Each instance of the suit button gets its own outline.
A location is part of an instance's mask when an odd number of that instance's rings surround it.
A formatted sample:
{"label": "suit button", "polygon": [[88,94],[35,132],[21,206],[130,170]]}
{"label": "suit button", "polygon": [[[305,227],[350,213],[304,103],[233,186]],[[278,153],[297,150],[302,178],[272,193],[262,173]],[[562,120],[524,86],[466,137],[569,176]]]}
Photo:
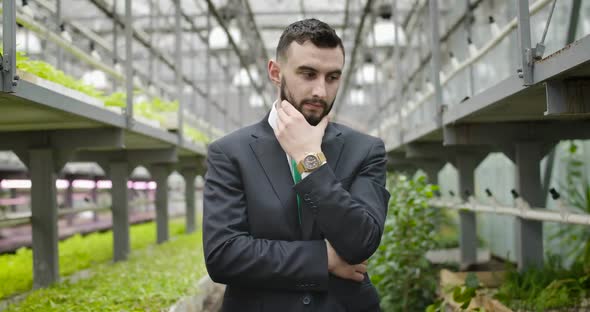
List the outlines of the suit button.
{"label": "suit button", "polygon": [[311,199],[309,194],[308,193],[304,195],[304,200],[306,201],[310,201],[310,199]]}
{"label": "suit button", "polygon": [[304,305],[309,305],[311,301],[311,299],[309,295],[305,295],[307,296],[304,296],[302,301]]}

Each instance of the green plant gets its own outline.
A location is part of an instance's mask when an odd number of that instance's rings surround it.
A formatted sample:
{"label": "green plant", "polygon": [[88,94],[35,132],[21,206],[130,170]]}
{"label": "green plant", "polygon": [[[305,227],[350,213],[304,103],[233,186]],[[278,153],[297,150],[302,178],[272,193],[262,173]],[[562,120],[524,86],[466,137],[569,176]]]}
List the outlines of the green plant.
{"label": "green plant", "polygon": [[[584,171],[584,162],[574,141],[571,141],[565,161],[565,166],[566,172],[565,181],[559,184],[568,207],[574,208],[576,213],[590,213],[590,178],[585,176]],[[566,257],[574,261],[584,263],[586,272],[590,274],[590,233],[588,226],[580,225],[571,225],[569,224],[558,229],[554,234],[550,236],[550,239],[557,239],[566,251],[565,253]]]}
{"label": "green plant", "polygon": [[50,64],[43,61],[29,59],[24,52],[18,51],[16,56],[17,68],[22,71],[27,72],[49,81],[54,82],[69,88],[97,98],[102,98],[103,92],[98,90],[92,86],[85,84],[80,80],[78,80],[73,77],[66,74],[62,71],[57,69]]}
{"label": "green plant", "polygon": [[126,107],[126,93],[122,92],[115,92],[107,96],[103,97],[103,101],[105,105],[105,106],[120,107]]}
{"label": "green plant", "polygon": [[158,97],[154,97],[152,100],[152,106],[154,111],[159,112],[174,112],[178,111],[179,106],[179,102],[177,100],[175,101],[165,101]]}
{"label": "green plant", "polygon": [[208,144],[210,141],[209,137],[204,133],[193,127],[186,125],[184,125],[184,131],[188,137],[192,139],[197,142],[202,142],[200,143]]}
{"label": "green plant", "polygon": [[432,197],[437,187],[426,183],[426,178],[422,176],[410,179],[402,175],[390,175],[388,179],[388,188],[391,195],[385,227],[380,246],[369,262],[369,270],[372,274],[372,280],[380,294],[383,311],[414,311],[423,310],[434,299],[437,280],[435,271],[425,257],[425,253],[434,247],[435,219],[436,210],[428,207],[428,199]]}
{"label": "green plant", "polygon": [[[126,94],[123,92],[115,92],[109,95],[104,95],[104,93],[92,86],[85,84],[80,80],[78,80],[62,71],[57,69],[52,65],[46,62],[38,60],[30,60],[23,51],[18,51],[16,57],[18,69],[44,79],[67,87],[103,101],[105,106],[120,107],[126,107]],[[165,101],[158,97],[155,97],[150,101],[135,104],[134,106],[137,110],[138,115],[162,123],[166,119],[160,114],[164,112],[173,112],[178,111],[179,105],[179,101]],[[134,91],[140,92],[138,89]]]}
{"label": "green plant", "polygon": [[[457,285],[448,289],[444,290],[446,294],[447,293],[452,293],[452,297],[454,301],[460,305],[459,309],[462,311],[467,310],[472,300],[476,297],[477,291],[480,287],[480,284],[476,274],[472,272],[469,272],[466,277],[464,285]],[[445,311],[445,307],[447,303],[445,299],[439,299],[434,303],[430,305],[426,308],[426,312],[438,312]],[[482,312],[486,310],[483,308],[474,308],[469,311],[478,311]]]}
{"label": "green plant", "polygon": [[165,122],[165,118],[163,115],[159,114],[153,110],[151,102],[144,102],[134,103],[134,107],[136,110],[138,115],[142,116],[149,119],[157,121],[161,124]]}
{"label": "green plant", "polygon": [[201,244],[202,240],[201,231],[192,234],[175,237],[168,242],[132,252],[128,261],[115,263],[104,263],[93,268],[91,277],[72,283],[68,282],[60,283],[46,289],[39,289],[30,294],[20,303],[9,306],[6,312],[23,311],[159,311],[166,310],[183,296],[197,294],[197,281],[206,274]]}
{"label": "green plant", "polygon": [[495,298],[515,310],[540,311],[544,311],[548,309],[577,308],[590,293],[590,274],[584,272],[584,268],[582,263],[577,262],[569,269],[563,268],[561,257],[554,255],[548,255],[546,265],[542,268],[533,268],[521,273],[517,272],[514,268],[508,266],[507,271],[506,280],[500,288],[495,296]]}
{"label": "green plant", "polygon": [[[113,258],[112,241],[112,231],[93,233],[85,236],[75,235],[58,243],[59,253],[60,276],[68,276],[78,271],[109,260]],[[32,250],[28,248],[20,248],[13,254],[0,255],[0,299],[13,294],[31,289],[33,280],[32,271],[33,261]],[[156,233],[154,222],[130,226],[131,249],[141,249],[155,242]],[[172,235],[178,235],[184,231],[183,219],[170,221],[170,231]]]}

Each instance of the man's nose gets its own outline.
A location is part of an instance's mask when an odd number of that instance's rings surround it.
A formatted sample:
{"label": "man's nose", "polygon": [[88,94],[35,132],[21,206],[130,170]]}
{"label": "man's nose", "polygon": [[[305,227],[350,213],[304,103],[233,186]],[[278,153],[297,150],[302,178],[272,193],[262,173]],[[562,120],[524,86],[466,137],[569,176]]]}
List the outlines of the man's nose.
{"label": "man's nose", "polygon": [[324,80],[322,79],[317,79],[317,80],[315,83],[312,96],[315,97],[323,99],[325,98],[327,93],[326,90],[326,85]]}

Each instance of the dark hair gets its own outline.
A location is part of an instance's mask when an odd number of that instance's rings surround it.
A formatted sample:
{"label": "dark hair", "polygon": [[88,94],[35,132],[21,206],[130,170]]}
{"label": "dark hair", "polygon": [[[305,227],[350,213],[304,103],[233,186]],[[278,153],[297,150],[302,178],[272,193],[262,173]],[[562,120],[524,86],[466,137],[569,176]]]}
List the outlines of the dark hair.
{"label": "dark hair", "polygon": [[285,29],[280,38],[277,46],[276,53],[277,60],[278,59],[286,58],[286,52],[290,44],[294,41],[300,44],[303,44],[309,40],[316,46],[320,48],[331,48],[340,47],[344,56],[344,48],[341,40],[333,28],[326,23],[313,18],[298,21],[291,24]]}

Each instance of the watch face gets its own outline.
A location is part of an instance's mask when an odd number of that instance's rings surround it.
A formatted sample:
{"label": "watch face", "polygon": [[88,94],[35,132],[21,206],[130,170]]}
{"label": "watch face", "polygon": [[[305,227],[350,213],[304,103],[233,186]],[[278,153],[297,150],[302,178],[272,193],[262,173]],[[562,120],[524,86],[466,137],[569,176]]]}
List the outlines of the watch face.
{"label": "watch face", "polygon": [[309,155],[305,157],[303,161],[303,166],[304,164],[305,169],[312,169],[316,168],[320,165],[319,160],[315,155]]}

